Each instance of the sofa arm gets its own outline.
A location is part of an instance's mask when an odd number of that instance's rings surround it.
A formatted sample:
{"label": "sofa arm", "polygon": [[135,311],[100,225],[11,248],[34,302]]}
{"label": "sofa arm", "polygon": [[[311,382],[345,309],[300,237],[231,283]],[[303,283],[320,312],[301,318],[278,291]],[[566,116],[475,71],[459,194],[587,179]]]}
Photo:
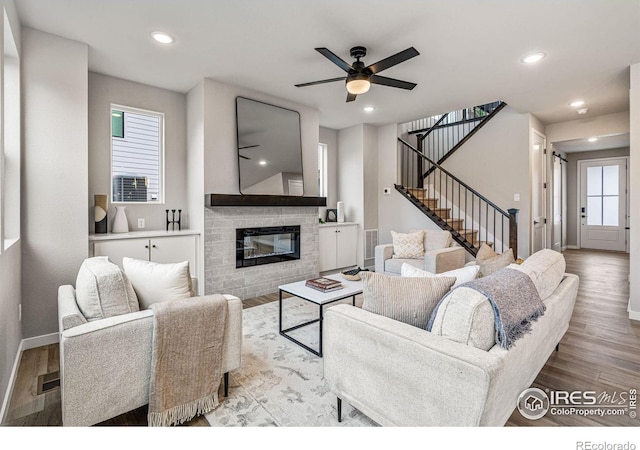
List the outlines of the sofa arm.
{"label": "sofa arm", "polygon": [[228,302],[228,314],[225,326],[225,339],[223,357],[223,372],[229,372],[238,368],[241,366],[242,340],[242,301],[237,297],[225,294],[224,296]]}
{"label": "sofa arm", "polygon": [[385,273],[385,260],[392,258],[393,254],[393,244],[382,244],[375,247],[375,272],[380,273]]}
{"label": "sofa arm", "polygon": [[454,342],[421,329],[348,305],[337,305],[327,310],[324,319],[323,350],[324,376],[330,387],[338,396],[383,426],[474,426],[479,425],[495,374],[501,370],[503,363],[502,359],[488,352]]}
{"label": "sofa arm", "polygon": [[464,266],[465,262],[465,250],[461,247],[454,246],[425,252],[424,263],[424,269],[429,272],[434,273],[440,273],[460,268]]}
{"label": "sofa arm", "polygon": [[70,328],[87,323],[87,321],[79,309],[76,302],[75,289],[70,285],[64,285],[59,287],[58,292],[58,320],[59,330],[63,331]]}

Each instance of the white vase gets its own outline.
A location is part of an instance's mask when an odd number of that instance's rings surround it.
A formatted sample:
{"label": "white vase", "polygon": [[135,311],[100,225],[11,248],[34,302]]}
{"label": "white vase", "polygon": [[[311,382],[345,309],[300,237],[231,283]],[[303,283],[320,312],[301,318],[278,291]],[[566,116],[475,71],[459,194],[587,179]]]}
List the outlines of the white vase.
{"label": "white vase", "polygon": [[112,227],[112,233],[124,233],[129,232],[129,228],[125,210],[127,208],[124,206],[116,206],[116,211],[115,216]]}
{"label": "white vase", "polygon": [[337,222],[341,222],[339,223],[345,222],[344,210],[344,206],[343,202],[339,201],[338,203],[337,201]]}

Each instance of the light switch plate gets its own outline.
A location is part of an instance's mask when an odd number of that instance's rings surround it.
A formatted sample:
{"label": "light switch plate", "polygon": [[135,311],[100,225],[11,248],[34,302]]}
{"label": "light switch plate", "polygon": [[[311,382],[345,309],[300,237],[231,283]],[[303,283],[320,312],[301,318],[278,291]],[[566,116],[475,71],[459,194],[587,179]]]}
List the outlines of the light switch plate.
{"label": "light switch plate", "polygon": [[145,228],[145,219],[143,218],[139,218],[138,221],[138,228]]}
{"label": "light switch plate", "polygon": [[514,201],[519,202],[520,200],[520,194],[514,194]]}

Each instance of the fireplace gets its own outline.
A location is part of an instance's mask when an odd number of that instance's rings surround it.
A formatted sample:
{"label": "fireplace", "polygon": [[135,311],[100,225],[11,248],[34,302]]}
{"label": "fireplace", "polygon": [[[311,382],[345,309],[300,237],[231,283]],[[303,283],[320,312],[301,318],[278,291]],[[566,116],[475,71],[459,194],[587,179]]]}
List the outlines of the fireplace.
{"label": "fireplace", "polygon": [[246,228],[236,229],[236,268],[251,267],[260,265],[300,259],[300,225],[294,226],[285,226],[250,228]]}

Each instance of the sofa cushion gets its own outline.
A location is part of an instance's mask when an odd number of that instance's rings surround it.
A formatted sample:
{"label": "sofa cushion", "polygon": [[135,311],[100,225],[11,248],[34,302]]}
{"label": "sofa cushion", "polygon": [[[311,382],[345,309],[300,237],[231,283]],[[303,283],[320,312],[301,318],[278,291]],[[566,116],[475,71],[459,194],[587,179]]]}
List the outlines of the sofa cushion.
{"label": "sofa cushion", "polygon": [[410,233],[399,233],[391,230],[391,234],[393,243],[393,258],[407,259],[412,258],[424,258],[424,232],[421,230]]}
{"label": "sofa cushion", "polygon": [[511,248],[501,254],[496,253],[491,247],[483,243],[478,251],[476,258],[476,262],[480,267],[478,275],[478,278],[487,276],[497,271],[506,267],[515,262],[512,250]]}
{"label": "sofa cushion", "polygon": [[188,261],[177,263],[164,264],[124,257],[123,260],[123,267],[125,272],[129,278],[138,297],[140,305],[143,309],[147,309],[153,303],[161,302],[190,297],[193,296],[191,280]]}
{"label": "sofa cushion", "polygon": [[462,284],[476,279],[480,266],[474,265],[436,274],[429,272],[405,263],[401,268],[401,276],[406,277],[455,277],[456,281],[451,289],[452,289]]}
{"label": "sofa cushion", "polygon": [[420,231],[424,231],[424,247],[425,251],[429,251],[436,250],[449,247],[452,242],[452,237],[450,232],[445,230],[436,230],[426,229],[424,230],[410,230],[410,232]]}
{"label": "sofa cushion", "polygon": [[450,292],[444,299],[439,306],[432,324],[431,332],[457,342],[487,351],[495,345],[495,328],[493,308],[486,296],[473,289],[465,287],[460,287]]}
{"label": "sofa cushion", "polygon": [[363,282],[363,309],[381,315],[424,329],[434,308],[456,280],[454,277],[412,278],[406,277],[394,277],[372,272],[360,272]]}
{"label": "sofa cushion", "polygon": [[521,264],[513,264],[508,267],[526,273],[532,280],[542,300],[548,298],[555,290],[562,280],[566,267],[565,257],[559,252],[549,249],[544,249],[535,253],[529,257]]}
{"label": "sofa cushion", "polygon": [[85,259],[79,270],[76,281],[76,300],[78,307],[88,322],[129,313],[139,311],[138,299],[127,276],[122,272],[118,266],[109,261],[107,256],[101,256]]}
{"label": "sofa cushion", "polygon": [[401,275],[402,267],[405,264],[407,264],[417,268],[424,269],[424,259],[393,259],[393,258],[385,261],[384,269],[386,274],[393,275]]}

